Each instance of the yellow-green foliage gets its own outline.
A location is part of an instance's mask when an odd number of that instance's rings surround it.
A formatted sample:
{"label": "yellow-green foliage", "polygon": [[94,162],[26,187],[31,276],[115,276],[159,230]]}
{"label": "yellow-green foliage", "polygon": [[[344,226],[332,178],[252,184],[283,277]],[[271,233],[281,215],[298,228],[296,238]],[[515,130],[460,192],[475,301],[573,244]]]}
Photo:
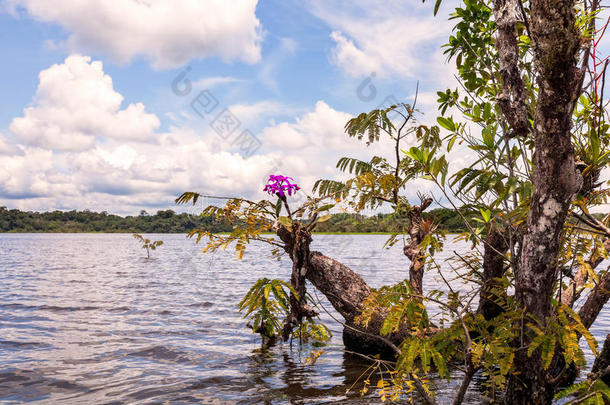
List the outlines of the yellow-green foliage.
{"label": "yellow-green foliage", "polygon": [[570,397],[576,397],[568,404],[599,405],[607,404],[610,400],[610,388],[600,379],[592,380],[588,379],[586,380],[566,388],[556,394],[554,399],[558,400]]}
{"label": "yellow-green foliage", "polygon": [[311,318],[309,318],[303,322],[294,333],[293,336],[298,337],[303,342],[309,342],[316,346],[322,346],[332,337],[332,333],[329,328],[325,325],[321,323],[317,323]]}
{"label": "yellow-green foliage", "polygon": [[429,321],[427,313],[419,298],[412,296],[412,288],[407,280],[393,286],[384,286],[370,294],[363,303],[363,308],[359,316],[355,317],[355,321],[365,327],[376,317],[379,316],[381,310],[387,311],[381,330],[381,335],[387,335],[396,331],[406,322],[414,333],[420,332],[429,326]]}
{"label": "yellow-green foliage", "polygon": [[256,281],[238,305],[239,310],[244,313],[244,318],[250,318],[253,332],[258,333],[266,337],[273,337],[282,330],[281,318],[285,317],[290,311],[289,297],[291,292],[297,296],[296,291],[287,283],[278,279],[271,279],[263,278]]}
{"label": "yellow-green foliage", "polygon": [[540,350],[544,368],[548,369],[550,366],[557,347],[561,349],[567,363],[574,363],[579,366],[587,365],[584,354],[578,343],[579,335],[582,335],[586,340],[592,352],[597,354],[597,343],[595,339],[588,330],[582,323],[579,316],[570,308],[562,304],[557,307],[557,312],[556,316],[550,319],[542,327],[540,324],[528,323],[528,327],[535,335],[528,349],[528,355],[532,356],[533,351]]}
{"label": "yellow-green foliage", "polygon": [[[298,294],[290,284],[278,279],[263,278],[256,281],[238,305],[239,310],[244,313],[244,318],[250,319],[253,332],[269,338],[273,337],[282,331],[283,321],[290,313],[290,296],[291,292],[298,300]],[[307,318],[298,328],[293,336],[298,336],[302,342],[309,342],[316,346],[320,346],[330,339],[332,335],[331,331],[322,323],[316,323],[313,318]]]}
{"label": "yellow-green foliage", "polygon": [[131,235],[142,244],[142,248],[147,250],[147,258],[150,258],[150,250],[156,250],[156,248],[162,245],[163,241],[151,241],[150,239],[146,238],[139,234],[135,234]]}

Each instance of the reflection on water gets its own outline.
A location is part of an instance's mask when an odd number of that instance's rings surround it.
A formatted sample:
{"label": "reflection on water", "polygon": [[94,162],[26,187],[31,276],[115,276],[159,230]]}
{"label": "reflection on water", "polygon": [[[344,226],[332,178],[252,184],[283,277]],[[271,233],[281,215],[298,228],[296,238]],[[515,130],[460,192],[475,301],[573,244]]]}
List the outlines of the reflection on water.
{"label": "reflection on water", "polygon": [[[236,305],[255,279],[263,276],[289,279],[290,263],[271,260],[263,247],[252,246],[240,263],[229,251],[204,256],[198,247],[181,235],[155,235],[166,243],[149,259],[130,235],[90,234],[17,235],[3,234],[0,240],[0,402],[13,403],[29,401],[52,403],[204,403],[213,404],[236,403],[377,403],[375,396],[360,398],[357,393],[346,396],[346,390],[367,367],[367,361],[344,352],[339,327],[325,314],[325,320],[335,334],[332,341],[314,366],[303,363],[308,353],[284,343],[263,349],[236,310]],[[394,283],[404,278],[408,267],[399,249],[383,252],[384,235],[316,236],[315,243],[319,249],[351,266],[373,286]],[[596,324],[594,332],[599,338],[610,327],[607,316]],[[439,383],[440,399],[452,397],[455,387]],[[425,281],[426,288],[439,287],[430,275]],[[468,248],[449,244],[446,251]],[[478,403],[476,389],[467,398]]]}

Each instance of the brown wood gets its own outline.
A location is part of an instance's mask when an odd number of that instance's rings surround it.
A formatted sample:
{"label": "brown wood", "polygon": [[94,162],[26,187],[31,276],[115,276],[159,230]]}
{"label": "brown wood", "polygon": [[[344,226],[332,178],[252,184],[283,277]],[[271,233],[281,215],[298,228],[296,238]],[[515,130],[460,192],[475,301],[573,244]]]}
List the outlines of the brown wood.
{"label": "brown wood", "polygon": [[591,373],[594,379],[600,378],[606,385],[610,386],[610,334],[608,334],[606,338],[602,349],[599,354],[595,360],[592,368]]}
{"label": "brown wood", "polygon": [[506,270],[504,262],[504,255],[508,250],[508,245],[504,236],[496,228],[492,226],[484,241],[483,274],[482,284],[477,312],[483,315],[486,320],[491,320],[503,312],[502,308],[496,301],[506,299],[506,291],[502,291],[502,285],[499,280],[504,274]]}
{"label": "brown wood", "polygon": [[518,6],[518,0],[495,0],[494,5],[494,15],[498,29],[496,44],[499,55],[499,69],[502,80],[502,91],[496,100],[505,118],[512,130],[511,136],[527,136],[531,130],[527,112],[525,88],[519,66],[519,53],[516,30]]}
{"label": "brown wood", "polygon": [[423,278],[426,255],[420,244],[428,233],[424,226],[424,221],[422,217],[422,213],[434,201],[430,198],[425,198],[420,205],[412,207],[408,214],[410,222],[408,231],[410,239],[408,244],[404,246],[403,253],[408,257],[411,262],[409,270],[409,280],[414,294],[419,295],[423,295]]}
{"label": "brown wood", "polygon": [[[574,106],[581,89],[583,71],[578,68],[578,54],[581,44],[580,34],[575,24],[575,0],[531,0],[530,5],[530,23],[535,65],[539,90],[534,118],[533,132],[535,147],[532,178],[533,192],[530,203],[526,230],[515,276],[515,293],[517,302],[526,309],[528,314],[543,322],[552,314],[551,300],[557,272],[556,259],[559,253],[561,234],[573,196],[581,188],[582,178],[576,168],[570,130]],[[505,401],[516,404],[547,404],[552,401],[554,386],[547,381],[539,352],[534,352],[530,358],[525,350],[516,351],[514,366],[518,374],[509,376]],[[522,345],[529,345],[528,332],[525,332]],[[494,0],[494,6],[500,6],[505,0]],[[500,60],[506,50],[499,46]]]}
{"label": "brown wood", "polygon": [[[307,260],[298,259],[306,268],[304,276],[320,293],[324,295],[333,307],[344,319],[343,341],[347,349],[366,354],[380,354],[386,358],[393,358],[396,354],[396,348],[408,335],[409,328],[405,325],[399,331],[388,336],[381,336],[380,331],[385,315],[384,309],[380,309],[380,313],[369,324],[366,329],[359,325],[353,319],[361,313],[363,301],[371,294],[372,290],[358,274],[343,264],[316,251],[311,251]],[[285,251],[290,254],[292,259],[299,256],[294,254],[295,247],[302,253],[309,251],[302,246],[298,247],[298,243],[306,242],[307,244],[311,242],[311,238],[301,235],[301,242],[298,242],[298,233],[293,232],[277,222],[274,226],[276,233],[285,244]],[[287,322],[291,322],[292,328],[298,321],[298,309],[292,313]],[[295,268],[300,268],[293,263],[293,276],[291,280],[294,286]],[[294,303],[294,308],[298,308],[299,303]],[[307,307],[301,311],[308,311]],[[305,287],[299,283],[299,287]],[[291,299],[291,308],[293,303]]]}

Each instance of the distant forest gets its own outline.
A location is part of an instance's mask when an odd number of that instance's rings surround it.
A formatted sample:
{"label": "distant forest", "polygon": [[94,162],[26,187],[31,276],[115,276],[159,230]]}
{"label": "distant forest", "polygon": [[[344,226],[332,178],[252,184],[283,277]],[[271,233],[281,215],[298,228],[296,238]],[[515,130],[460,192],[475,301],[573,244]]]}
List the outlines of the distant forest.
{"label": "distant forest", "polygon": [[[186,233],[195,228],[205,229],[216,233],[232,231],[232,227],[223,221],[208,217],[203,217],[185,213],[177,213],[172,210],[161,210],[152,215],[143,210],[140,215],[123,217],[105,212],[77,211],[28,212],[0,207],[0,232],[74,233],[93,232],[118,233]],[[388,233],[400,230],[407,219],[388,214],[379,214],[372,216],[365,216],[357,214],[340,213],[332,215],[330,219],[317,225],[316,232],[339,233]],[[439,208],[424,213],[425,218],[434,220],[443,229],[452,233],[458,233],[465,230],[464,223],[455,210]],[[466,213],[467,219],[475,216],[474,212]]]}
{"label": "distant forest", "polygon": [[[105,212],[79,211],[26,212],[15,209],[10,210],[5,207],[0,207],[0,232],[78,233],[87,232],[128,233],[186,233],[195,228],[202,228],[215,232],[230,232],[233,228],[222,221],[209,217],[202,217],[185,213],[177,213],[172,210],[161,210],[152,215],[143,210],[140,215],[123,217]],[[373,216],[366,216],[355,214],[340,213],[334,215],[327,221],[321,223],[316,227],[317,232],[357,233],[392,232],[398,230],[405,221],[405,218],[397,218],[387,214],[380,214]],[[450,232],[459,232],[463,230],[463,223],[455,211],[448,209],[434,209],[425,215],[430,218],[435,218],[442,228]]]}

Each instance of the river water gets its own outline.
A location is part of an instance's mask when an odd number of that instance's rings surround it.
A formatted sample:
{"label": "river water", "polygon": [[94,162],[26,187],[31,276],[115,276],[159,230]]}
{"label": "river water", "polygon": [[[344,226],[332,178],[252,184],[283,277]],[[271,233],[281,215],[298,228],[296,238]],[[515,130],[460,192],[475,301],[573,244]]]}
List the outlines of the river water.
{"label": "river water", "polygon": [[[298,345],[280,344],[264,348],[237,311],[236,305],[256,279],[263,277],[289,279],[290,262],[269,259],[269,249],[260,245],[251,245],[242,261],[236,260],[232,251],[201,254],[201,248],[183,235],[152,235],[151,240],[163,240],[164,244],[147,261],[145,252],[129,234],[0,234],[0,404],[29,402],[73,404],[92,403],[108,404],[191,403],[218,404],[245,403],[352,403],[357,404],[380,403],[376,395],[358,396],[358,385],[347,395],[346,390],[368,366],[367,362],[343,351],[340,327],[324,312],[322,317],[335,333],[332,340],[314,366],[304,362],[310,350],[298,350]],[[407,266],[398,246],[388,251],[383,249],[385,235],[315,235],[314,248],[354,268],[373,287],[394,283],[406,278]],[[600,342],[610,328],[610,316],[607,310],[592,329]],[[468,251],[470,246],[449,241],[438,259],[441,263],[453,250]],[[445,403],[455,391],[455,385],[439,382],[439,403]],[[432,274],[425,277],[425,288],[439,288],[439,280]],[[467,398],[468,403],[479,403],[475,384]],[[339,316],[326,304],[332,315]]]}

